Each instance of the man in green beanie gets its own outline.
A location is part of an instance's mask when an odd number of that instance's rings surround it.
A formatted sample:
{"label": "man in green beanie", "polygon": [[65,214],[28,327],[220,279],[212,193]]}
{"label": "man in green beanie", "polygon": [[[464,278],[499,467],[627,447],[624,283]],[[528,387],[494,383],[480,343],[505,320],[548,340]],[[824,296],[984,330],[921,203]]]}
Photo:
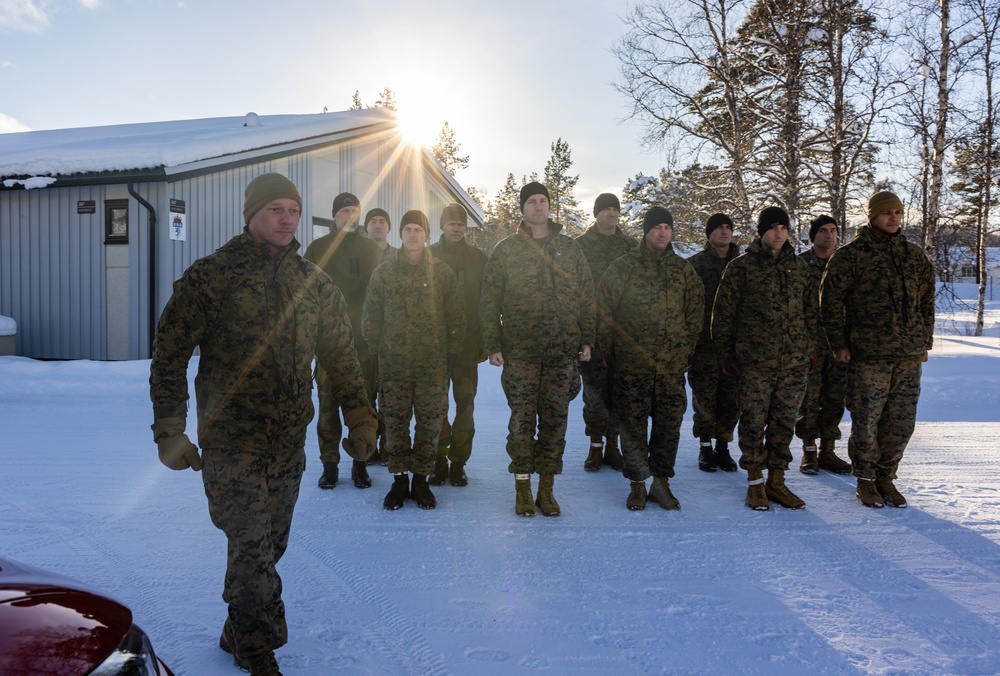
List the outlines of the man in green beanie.
{"label": "man in green beanie", "polygon": [[[161,461],[172,470],[200,469],[212,521],[228,538],[228,556],[223,595],[228,611],[219,646],[233,655],[235,665],[256,675],[280,674],[273,650],[287,643],[287,628],[277,565],[288,545],[291,520],[305,463],[304,448],[307,426],[313,415],[311,366],[314,354],[344,407],[349,434],[343,446],[361,458],[374,453],[377,419],[370,405],[354,346],[344,298],[328,277],[298,254],[295,236],[303,204],[296,186],[283,175],[270,173],[254,178],[245,189],[244,230],[212,254],[194,262],[177,282],[161,316],[154,341],[149,380],[154,417],[153,432]],[[187,365],[196,346],[201,348],[196,387],[199,452],[185,433],[188,406]]]}
{"label": "man in green beanie", "polygon": [[848,450],[857,482],[857,496],[865,507],[907,506],[906,499],[894,485],[899,464],[915,425],[922,367],[933,344],[935,287],[933,267],[921,248],[907,241],[901,230],[904,208],[900,198],[885,190],[870,197],[868,204],[868,222],[854,240],[837,250],[828,263],[820,288],[821,317],[830,349],[837,360],[847,366],[847,408],[853,415]]}

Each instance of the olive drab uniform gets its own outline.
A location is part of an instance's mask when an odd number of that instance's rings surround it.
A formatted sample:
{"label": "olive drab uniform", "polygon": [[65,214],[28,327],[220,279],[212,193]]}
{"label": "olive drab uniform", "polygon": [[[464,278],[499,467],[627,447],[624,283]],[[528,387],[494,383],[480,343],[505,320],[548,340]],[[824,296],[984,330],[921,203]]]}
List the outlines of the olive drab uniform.
{"label": "olive drab uniform", "polygon": [[[673,478],[682,418],[687,405],[683,373],[700,334],[703,318],[704,288],[692,266],[676,254],[670,244],[663,256],[643,245],[615,260],[603,275],[598,290],[598,343],[611,349],[615,364],[614,403],[620,426],[626,478],[632,481],[643,481],[650,476]],[[652,429],[647,442],[647,427],[651,417]]]}
{"label": "olive drab uniform", "polygon": [[[370,349],[377,358],[382,412],[385,423],[390,472],[426,475],[432,472],[441,425],[448,410],[447,362],[460,353],[465,335],[466,321],[458,282],[450,268],[424,249],[420,262],[413,266],[404,254],[377,267],[371,278],[365,301],[361,327]],[[412,446],[409,433],[411,417],[416,419]]]}
{"label": "olive drab uniform", "polygon": [[[819,327],[817,357],[809,373],[807,388],[800,410],[800,417],[796,425],[796,436],[802,440],[813,441],[819,438],[823,440],[839,440],[842,435],[839,427],[845,408],[846,365],[837,361],[830,350],[821,325]],[[829,259],[821,259],[813,247],[798,256],[808,264],[814,280],[816,292],[818,297],[820,282]]]}
{"label": "olive drab uniform", "polygon": [[298,242],[288,246],[274,262],[267,245],[256,243],[246,229],[214,253],[194,262],[176,283],[157,326],[151,365],[150,390],[155,419],[186,416],[188,395],[186,370],[195,346],[201,349],[195,382],[199,443],[203,453],[203,480],[212,522],[228,536],[228,555],[223,596],[239,654],[253,655],[282,646],[288,638],[279,576],[275,567],[288,545],[290,524],[305,463],[304,445],[307,427],[313,416],[311,367],[314,355],[329,377],[331,390],[348,411],[369,406],[343,297],[327,276],[296,253]]}
{"label": "olive drab uniform", "polygon": [[445,414],[438,443],[437,457],[465,465],[471,456],[473,439],[475,434],[474,403],[478,386],[478,365],[486,359],[479,319],[479,307],[484,269],[488,259],[485,253],[463,239],[456,243],[447,242],[443,236],[438,242],[430,246],[431,254],[451,268],[455,275],[461,291],[466,320],[466,332],[461,350],[456,357],[449,376],[455,403],[455,415],[452,423]]}
{"label": "olive drab uniform", "polygon": [[889,235],[865,225],[854,240],[837,250],[828,264],[821,286],[822,321],[832,351],[848,348],[851,356],[847,371],[847,407],[853,417],[848,449],[855,476],[861,479],[895,479],[898,465],[914,428],[924,353],[932,348],[934,321],[934,272],[923,251],[900,234]]}
{"label": "olive drab uniform", "polygon": [[736,397],[737,383],[736,379],[722,372],[719,361],[719,349],[711,337],[711,313],[717,290],[725,268],[740,252],[736,244],[731,243],[726,257],[720,257],[710,243],[704,250],[687,259],[703,283],[705,292],[704,315],[702,329],[688,373],[688,379],[692,394],[693,422],[693,434],[698,439],[716,439],[727,443],[733,440],[733,432],[740,418],[740,412]]}
{"label": "olive drab uniform", "polygon": [[[612,412],[612,374],[604,360],[595,355],[589,362],[580,362],[579,367],[583,384],[583,413],[586,435],[592,437],[613,437],[619,433],[614,422]],[[599,232],[595,224],[574,239],[580,246],[589,265],[594,285],[597,288],[603,275],[613,261],[623,255],[636,249],[638,244],[634,239],[628,236],[618,227],[613,235],[604,235]],[[602,351],[606,348],[598,345]]]}
{"label": "olive drab uniform", "polygon": [[805,388],[812,355],[816,352],[817,318],[817,300],[810,271],[804,261],[797,258],[791,245],[786,241],[776,260],[757,238],[748,248],[746,253],[734,259],[727,267],[720,282],[712,317],[712,334],[721,354],[736,360],[742,372],[738,380],[740,466],[746,470],[787,469],[792,458],[789,447]]}
{"label": "olive drab uniform", "polygon": [[[370,399],[375,403],[377,393],[370,352],[363,338],[361,330],[361,316],[367,287],[373,270],[383,260],[383,253],[378,244],[356,229],[352,232],[343,231],[330,233],[313,241],[304,253],[304,258],[318,265],[333,281],[344,297],[353,331],[354,342]],[[321,462],[337,464],[340,459],[340,441],[343,431],[338,409],[349,410],[333,394],[329,381],[321,366],[317,364],[316,379],[319,403],[319,413],[317,417],[317,432],[319,440]]]}
{"label": "olive drab uniform", "polygon": [[582,346],[593,346],[595,330],[594,290],[590,270],[579,244],[560,232],[562,226],[549,220],[550,236],[533,240],[529,227],[522,221],[516,233],[496,245],[485,268],[480,313],[482,335],[487,354],[502,352],[504,359],[502,382],[511,412],[507,442],[511,474],[561,474],[569,403],[580,392],[580,378],[577,364]]}

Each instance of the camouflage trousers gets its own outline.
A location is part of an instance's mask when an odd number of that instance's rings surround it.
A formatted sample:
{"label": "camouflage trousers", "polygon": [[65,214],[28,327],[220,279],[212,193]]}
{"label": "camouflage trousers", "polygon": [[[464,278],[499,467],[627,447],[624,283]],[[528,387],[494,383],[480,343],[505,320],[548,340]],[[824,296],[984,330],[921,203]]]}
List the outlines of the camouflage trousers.
{"label": "camouflage trousers", "polygon": [[449,422],[447,410],[444,415],[438,444],[437,457],[441,458],[448,457],[451,461],[466,464],[472,453],[472,442],[475,434],[474,413],[474,403],[478,385],[478,366],[477,353],[471,356],[462,354],[459,358],[453,368],[449,378],[456,409],[453,422]]}
{"label": "camouflage trousers", "polygon": [[839,440],[841,436],[840,425],[845,408],[846,365],[839,362],[830,354],[818,360],[809,373],[807,388],[800,410],[795,429],[796,437],[805,440]]}
{"label": "camouflage trousers", "polygon": [[852,421],[848,450],[855,476],[868,479],[885,478],[895,479],[898,466],[915,427],[917,404],[919,399],[922,362],[919,356],[898,361],[882,362],[849,362],[847,370],[847,407],[851,413]]}
{"label": "camouflage trousers", "polygon": [[[681,422],[687,406],[687,400],[683,373],[631,374],[615,373],[615,409],[619,420],[625,477],[632,481],[643,481],[651,476],[670,478],[674,476],[674,467],[679,443]],[[651,431],[648,424],[651,417]]]}
{"label": "camouflage trousers", "polygon": [[580,378],[576,357],[559,359],[533,359],[509,358],[505,360],[501,380],[511,412],[506,449],[511,459],[508,469],[513,474],[537,473],[542,474],[561,474],[569,405],[580,391]]}
{"label": "camouflage trousers", "polygon": [[611,370],[596,353],[590,362],[579,362],[579,370],[582,378],[583,396],[583,417],[585,425],[585,432],[588,437],[595,436],[611,437],[618,434],[618,427],[614,418],[612,405],[614,380]]}
{"label": "camouflage trousers", "polygon": [[[415,474],[429,475],[433,473],[437,444],[443,420],[448,412],[448,380],[443,377],[436,381],[382,381],[380,385],[382,406],[386,430],[386,447],[389,459],[388,468],[391,473],[411,472]],[[410,435],[410,423],[415,418],[412,445]]]}
{"label": "camouflage trousers", "polygon": [[203,448],[203,482],[212,523],[226,534],[228,545],[227,565],[222,598],[228,605],[228,619],[234,633],[237,652],[245,656],[279,648],[288,641],[284,605],[281,598],[282,584],[275,567],[287,548],[292,517],[306,460],[303,447],[246,451],[229,448]]}
{"label": "camouflage trousers", "polygon": [[[341,458],[340,442],[343,436],[343,427],[340,416],[341,403],[335,398],[332,382],[327,374],[317,365],[315,369],[315,378],[319,403],[317,418],[317,434],[319,441],[321,462],[338,464]],[[373,407],[376,406],[377,390],[375,384],[375,379],[370,358],[359,353],[359,359],[367,393]],[[383,429],[383,421],[380,413],[379,418],[379,435]]]}
{"label": "camouflage trousers", "polygon": [[734,430],[740,418],[740,410],[737,400],[737,380],[723,373],[719,361],[719,355],[713,351],[702,351],[695,352],[688,373],[688,381],[692,392],[693,422],[693,433],[696,438],[712,438],[727,442],[732,441]]}
{"label": "camouflage trousers", "polygon": [[738,381],[738,398],[741,414],[738,431],[741,454],[739,465],[744,469],[787,469],[792,458],[789,446],[808,378],[808,367],[798,369],[777,371],[759,371],[744,369]]}

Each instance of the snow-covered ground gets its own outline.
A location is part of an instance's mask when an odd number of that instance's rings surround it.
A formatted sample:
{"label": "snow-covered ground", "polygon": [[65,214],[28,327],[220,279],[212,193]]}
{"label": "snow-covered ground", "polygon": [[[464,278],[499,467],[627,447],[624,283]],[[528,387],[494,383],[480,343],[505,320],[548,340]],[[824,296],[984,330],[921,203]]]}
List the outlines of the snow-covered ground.
{"label": "snow-covered ground", "polygon": [[[901,467],[899,486],[911,501],[908,509],[865,510],[855,499],[850,477],[787,475],[790,486],[809,503],[803,511],[754,512],[743,506],[746,474],[700,473],[687,418],[673,486],[682,511],[626,511],[627,480],[606,469],[592,475],[581,470],[586,447],[579,399],[572,404],[564,473],[555,482],[562,517],[525,519],[513,514],[513,486],[504,449],[507,411],[496,368],[482,365],[476,440],[468,488],[436,488],[439,508],[429,512],[410,504],[391,514],[380,506],[391,478],[379,467],[372,490],[356,490],[348,480],[329,492],[315,488],[320,469],[314,429],[310,430],[307,467],[287,554],[280,564],[291,640],[276,654],[284,674],[367,673],[419,674],[612,673],[800,674],[805,673],[1000,674],[1000,363],[1000,301],[990,305],[988,337],[968,338],[957,325],[962,309],[942,309],[942,330],[925,371],[918,425]],[[170,471],[159,464],[149,431],[148,363],[41,362],[0,356],[0,554],[90,582],[128,603],[163,659],[179,674],[239,673],[216,643],[226,611],[220,596],[225,560],[225,537],[210,524],[200,474]]]}

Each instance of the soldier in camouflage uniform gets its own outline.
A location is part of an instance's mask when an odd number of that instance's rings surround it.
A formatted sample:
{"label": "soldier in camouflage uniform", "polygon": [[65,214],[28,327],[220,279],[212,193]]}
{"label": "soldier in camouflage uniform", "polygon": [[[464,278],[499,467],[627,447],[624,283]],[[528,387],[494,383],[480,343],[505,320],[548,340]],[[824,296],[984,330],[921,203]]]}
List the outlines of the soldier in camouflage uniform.
{"label": "soldier in camouflage uniform", "polygon": [[[403,246],[395,260],[381,264],[374,272],[367,292],[362,319],[363,334],[376,359],[390,470],[394,477],[394,482],[384,501],[384,508],[398,510],[410,497],[423,509],[434,509],[436,500],[427,483],[427,476],[432,472],[441,425],[448,411],[448,369],[462,349],[466,324],[460,289],[456,277],[448,265],[433,258],[426,248],[430,228],[426,216],[417,209],[405,213],[399,222]],[[415,416],[415,431],[411,446],[410,423]],[[413,472],[411,485],[407,472]]]}
{"label": "soldier in camouflage uniform", "polygon": [[[799,470],[804,474],[815,475],[821,468],[839,474],[851,474],[851,465],[840,459],[835,452],[836,440],[841,438],[840,425],[845,406],[846,366],[835,359],[826,342],[821,325],[818,334],[819,353],[810,371],[807,388],[800,411],[800,417],[796,425],[796,436],[803,440],[803,455]],[[835,220],[826,214],[811,221],[810,239],[814,246],[799,256],[810,267],[818,296],[820,281],[827,264],[837,247],[839,238],[838,226]],[[817,436],[821,439],[820,450],[816,448]]]}
{"label": "soldier in camouflage uniform", "polygon": [[473,439],[475,434],[474,404],[478,383],[478,365],[486,359],[479,323],[479,306],[484,268],[488,259],[486,255],[466,240],[468,214],[460,203],[451,203],[443,209],[440,220],[442,235],[439,241],[430,247],[431,255],[450,266],[457,278],[462,294],[466,320],[466,330],[464,343],[449,372],[455,404],[455,419],[450,424],[446,413],[442,424],[434,473],[428,482],[432,485],[441,485],[448,479],[453,486],[465,486],[468,482],[465,466],[471,456]]}
{"label": "soldier in camouflage uniform", "polygon": [[[614,403],[620,426],[626,478],[632,482],[626,505],[631,510],[643,510],[647,501],[646,478],[654,476],[647,498],[665,509],[679,509],[679,503],[670,490],[669,479],[673,477],[682,419],[687,405],[683,375],[697,342],[703,319],[704,287],[690,264],[675,253],[671,245],[673,218],[667,208],[652,207],[645,214],[643,222],[644,239],[638,250],[629,252],[611,263],[601,280],[598,290],[598,345],[612,353],[615,365]],[[653,429],[647,440],[647,429],[651,418]]]}
{"label": "soldier in camouflage uniform", "polygon": [[485,269],[480,311],[482,336],[491,365],[503,367],[502,382],[511,412],[506,449],[511,459],[509,470],[515,477],[515,512],[522,516],[533,516],[530,473],[540,473],[536,504],[545,516],[558,516],[561,510],[553,495],[554,475],[561,473],[569,404],[581,390],[577,360],[589,361],[595,333],[594,289],[589,267],[577,242],[560,233],[562,226],[549,219],[549,195],[544,185],[531,181],[519,191],[523,218],[516,233],[496,244]]}
{"label": "soldier in camouflage uniform", "polygon": [[823,326],[836,359],[847,366],[847,407],[853,416],[848,448],[857,482],[857,496],[866,507],[882,507],[885,503],[904,508],[907,502],[894,485],[898,466],[915,425],[922,367],[932,346],[935,316],[933,268],[921,249],[906,240],[900,231],[904,204],[892,192],[878,192],[868,200],[868,223],[853,241],[838,249],[827,265],[820,291]]}
{"label": "soldier in camouflage uniform", "polygon": [[398,249],[389,244],[387,237],[391,227],[391,220],[388,213],[379,207],[368,211],[365,217],[364,224],[364,231],[368,237],[377,243],[382,251],[380,262],[394,259],[398,253]]}
{"label": "soldier in camouflage uniform", "polygon": [[[357,224],[360,213],[359,201],[352,193],[338,194],[333,202],[332,210],[334,225],[331,233],[313,241],[304,253],[304,258],[316,264],[329,276],[344,295],[353,332],[354,343],[365,379],[369,398],[375,405],[377,396],[369,351],[360,331],[362,309],[369,280],[374,269],[381,261],[383,254],[377,243],[358,232]],[[328,378],[319,365],[316,370],[319,409],[317,428],[323,472],[318,482],[319,488],[332,489],[338,483],[340,454],[339,446],[342,433],[340,414],[344,404],[335,398]],[[358,489],[372,486],[365,462],[353,457],[352,480]]]}
{"label": "soldier in camouflage uniform", "polygon": [[[377,421],[367,396],[342,295],[325,274],[298,255],[294,237],[301,211],[301,197],[292,182],[278,174],[263,174],[246,187],[245,230],[214,253],[193,263],[179,280],[161,316],[154,341],[150,377],[150,390],[155,421],[152,427],[162,463],[173,469],[201,469],[212,522],[228,536],[228,557],[223,597],[229,609],[219,646],[233,654],[236,665],[255,674],[279,674],[273,651],[288,640],[277,565],[288,543],[290,525],[305,464],[304,446],[307,426],[313,415],[311,366],[314,354],[328,375],[333,391],[345,407],[349,434],[343,446],[360,458],[374,452]],[[202,458],[184,432],[188,398],[187,365],[196,346],[201,350],[195,387]]]}
{"label": "soldier in camouflage uniform", "polygon": [[[720,361],[724,370],[738,379],[738,400],[741,411],[739,426],[740,466],[748,471],[747,507],[760,510],[769,509],[769,500],[788,508],[801,508],[806,504],[785,486],[784,475],[792,458],[789,447],[816,348],[817,322],[817,298],[808,266],[796,256],[787,238],[790,221],[788,214],[780,207],[767,207],[758,217],[758,238],[748,248],[747,252],[733,260],[724,272],[713,308],[712,334],[720,349]],[[769,470],[766,486],[763,477],[765,467]]]}
{"label": "soldier in camouflage uniform", "polygon": [[[587,434],[590,439],[589,453],[584,463],[584,470],[598,472],[602,463],[617,471],[622,471],[623,462],[617,441],[618,431],[612,415],[612,372],[604,359],[593,358],[588,362],[580,362],[580,372],[582,377],[584,406],[583,415]],[[595,287],[610,264],[619,257],[638,248],[635,240],[625,234],[618,225],[620,216],[620,202],[614,194],[602,193],[595,200],[594,209],[595,223],[576,239],[588,262]]]}
{"label": "soldier in camouflage uniform", "polygon": [[737,380],[721,370],[718,348],[711,338],[711,312],[719,283],[726,265],[740,253],[738,246],[732,241],[734,227],[732,220],[727,214],[715,213],[706,222],[707,243],[704,250],[688,259],[703,283],[705,291],[704,318],[701,335],[689,368],[688,379],[692,394],[692,406],[694,410],[693,432],[700,445],[698,464],[701,471],[714,472],[717,468],[729,472],[736,472],[737,464],[731,457],[728,444],[733,440],[733,433],[740,416],[736,395]]}

